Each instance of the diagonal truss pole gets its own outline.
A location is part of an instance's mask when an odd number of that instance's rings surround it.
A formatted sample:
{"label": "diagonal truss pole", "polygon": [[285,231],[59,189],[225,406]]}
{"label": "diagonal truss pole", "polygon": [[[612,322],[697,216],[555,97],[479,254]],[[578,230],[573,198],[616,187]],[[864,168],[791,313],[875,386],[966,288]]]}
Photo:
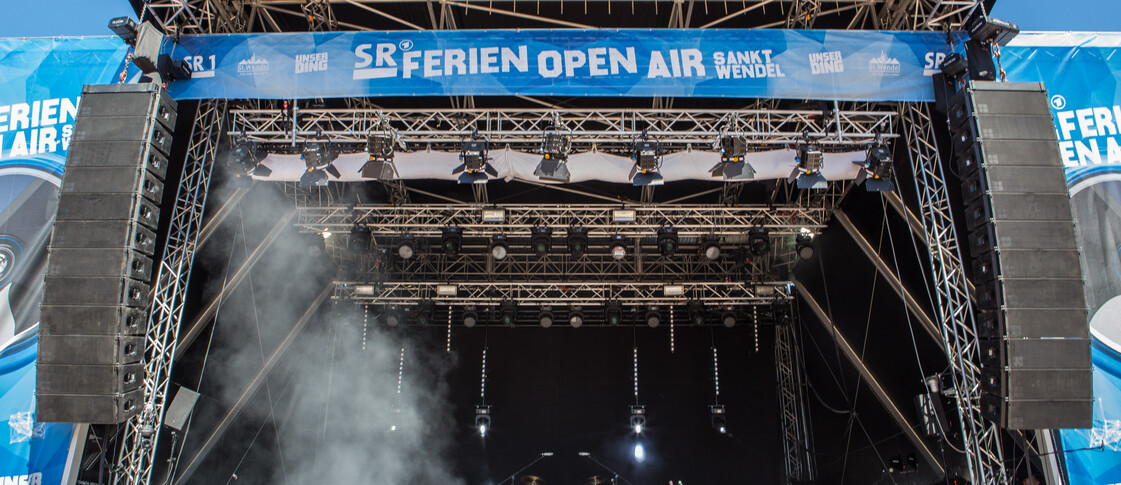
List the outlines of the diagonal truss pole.
{"label": "diagonal truss pole", "polygon": [[217,426],[206,439],[197,453],[186,461],[186,466],[174,483],[186,483],[197,469],[202,460],[206,457],[216,444],[229,429],[231,425],[245,407],[256,392],[267,379],[269,374],[286,353],[293,342],[302,331],[321,305],[332,294],[333,284],[328,283],[321,291],[305,312],[295,324],[284,339],[267,359],[262,368],[248,385],[231,408],[219,422]]}
{"label": "diagonal truss pole", "polygon": [[[118,464],[120,469],[114,483],[133,484],[147,484],[152,472],[154,457],[165,407],[165,401],[191,270],[203,219],[203,215],[215,153],[221,136],[226,103],[220,99],[199,102],[185,163],[172,213],[166,245],[154,288],[154,296],[149,318],[145,352],[144,407],[138,415],[126,422]],[[141,428],[154,425],[157,432],[149,438],[142,436]]]}
{"label": "diagonal truss pole", "polygon": [[869,259],[896,294],[902,299],[908,309],[919,321],[923,329],[938,344],[942,342],[940,329],[921,306],[917,300],[903,285],[898,275],[891,270],[860,231],[855,226],[843,211],[835,211],[834,216],[862,251]]}
{"label": "diagonal truss pole", "polygon": [[833,338],[841,352],[857,372],[884,409],[916,449],[927,466],[936,471],[938,475],[945,473],[943,466],[932,450],[917,432],[918,427],[912,423],[891,398],[875,376],[863,361],[860,354],[837,329],[834,323],[801,282],[793,281],[798,294],[800,301],[806,304],[825,328],[826,332]]}
{"label": "diagonal truss pole", "polygon": [[960,420],[963,443],[972,483],[982,485],[1007,483],[1000,444],[1000,431],[995,424],[983,417],[980,406],[981,391],[978,344],[966,280],[963,270],[942,164],[937,149],[932,118],[927,104],[907,103],[902,106],[906,120],[905,127],[909,158],[914,174],[926,244],[928,249],[936,298],[935,305],[944,350],[949,360]]}
{"label": "diagonal truss pole", "polygon": [[222,303],[226,300],[245,278],[267,250],[272,245],[294,217],[296,211],[292,210],[281,217],[271,230],[246,259],[220,291],[193,320],[187,330],[179,340],[175,350],[174,360],[178,360],[191,345],[206,326],[215,316]]}

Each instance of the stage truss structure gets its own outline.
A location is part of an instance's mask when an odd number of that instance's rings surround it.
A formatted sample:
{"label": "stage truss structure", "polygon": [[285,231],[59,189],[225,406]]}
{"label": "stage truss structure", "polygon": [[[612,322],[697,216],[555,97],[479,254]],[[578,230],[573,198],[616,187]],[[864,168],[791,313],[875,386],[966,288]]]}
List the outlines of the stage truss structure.
{"label": "stage truss structure", "polygon": [[636,138],[646,136],[661,143],[664,150],[711,149],[723,135],[745,138],[750,146],[771,148],[794,145],[807,140],[836,149],[866,146],[876,140],[897,138],[893,122],[898,113],[892,110],[854,109],[832,111],[831,116],[823,116],[822,110],[679,110],[488,109],[377,110],[376,109],[231,109],[230,136],[243,136],[260,144],[296,147],[306,141],[326,138],[333,143],[364,145],[369,134],[385,131],[387,123],[410,149],[438,148],[458,150],[460,143],[469,137],[483,137],[495,146],[534,150],[539,149],[544,131],[553,130],[570,136],[574,151],[629,149]]}
{"label": "stage truss structure", "polygon": [[[237,109],[232,124],[225,124],[225,101],[201,101],[172,218],[172,227],[158,277],[147,345],[144,413],[126,423],[115,482],[134,484],[150,482],[179,325],[218,137],[244,132],[259,142],[294,145],[299,139],[320,133],[361,142],[376,112],[367,98],[347,104],[360,107],[354,110],[303,110],[286,121],[273,102],[258,103],[266,109]],[[1001,459],[999,430],[977,413],[976,335],[972,330],[970,310],[928,108],[911,104],[903,106],[906,133],[938,292],[937,306],[952,370],[973,483],[1007,483]],[[382,2],[354,0],[152,0],[143,7],[142,20],[151,20],[170,34],[286,31],[277,18],[298,18],[311,30],[455,29],[457,16],[472,10],[504,16],[512,21],[575,28],[596,28],[562,18],[517,10],[516,2],[495,2],[487,5],[457,1],[401,0]],[[670,28],[744,27],[811,28],[819,19],[844,18],[849,29],[917,30],[960,30],[963,20],[980,2],[973,0],[794,0],[759,0],[723,3],[727,14],[701,23],[692,19],[695,3],[676,0],[643,0],[635,3],[670,8]],[[442,115],[419,109],[388,114],[409,143],[444,144],[460,140],[469,127],[510,145],[537,143],[543,120],[561,118],[576,129],[593,121],[615,139],[632,138],[643,129],[681,147],[710,145],[720,132],[713,115],[680,111],[672,123],[652,124],[643,110],[606,112],[587,110],[558,110],[551,106],[548,111],[516,110],[521,115],[495,110],[463,110],[443,122],[458,129],[435,132],[423,128]],[[828,140],[828,126],[808,112],[720,112],[718,116],[748,117],[755,128],[742,134],[761,144],[790,144],[808,130]],[[896,130],[871,119],[851,118],[840,110],[832,121],[836,132],[849,135],[832,141],[841,146],[867,143],[876,132],[892,138]],[[333,9],[341,4],[371,13],[384,22],[361,25],[338,20]],[[408,18],[386,12],[387,3],[426,5],[427,13]],[[784,9],[783,20],[751,23],[749,13],[769,7]],[[606,133],[590,133],[573,141],[589,145],[611,144]],[[727,183],[721,197],[732,206],[743,183]],[[814,199],[829,211],[848,188]],[[338,283],[335,295],[355,298],[356,281]],[[293,189],[307,201],[333,202],[331,196]],[[394,202],[409,200],[400,182],[388,182],[396,188]],[[415,294],[416,282],[403,282],[404,293]],[[732,283],[727,286],[746,292],[757,287]],[[801,128],[791,129],[780,121],[796,120]],[[503,291],[497,284],[484,290],[489,295]],[[398,291],[396,286],[382,284],[377,291],[388,291]],[[564,0],[541,0],[532,4],[559,4]],[[153,425],[156,433],[148,440],[143,432]],[[475,202],[485,202],[485,189],[480,189]],[[466,96],[460,104],[473,107],[473,100]],[[682,122],[694,124],[690,132],[684,132]],[[668,107],[661,97],[654,106]],[[301,222],[310,231],[317,227]]]}
{"label": "stage truss structure", "polygon": [[226,103],[220,100],[208,100],[199,103],[181,178],[172,212],[169,231],[153,291],[145,348],[144,406],[140,413],[125,423],[115,483],[124,484],[150,483],[154,456],[161,430],[174,357],[198,238],[201,229],[214,158],[221,136]]}

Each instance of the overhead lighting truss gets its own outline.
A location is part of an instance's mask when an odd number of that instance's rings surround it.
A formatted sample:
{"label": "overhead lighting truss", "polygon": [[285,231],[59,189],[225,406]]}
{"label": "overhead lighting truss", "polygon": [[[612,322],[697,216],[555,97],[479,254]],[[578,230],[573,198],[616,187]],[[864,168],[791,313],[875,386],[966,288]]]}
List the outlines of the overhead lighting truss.
{"label": "overhead lighting truss", "polygon": [[300,206],[297,225],[307,232],[346,231],[357,222],[369,227],[375,236],[412,235],[416,237],[441,235],[444,228],[451,226],[459,228],[465,237],[489,236],[519,232],[527,234],[537,226],[558,228],[581,227],[591,237],[609,237],[617,234],[629,237],[651,237],[669,221],[678,237],[720,236],[725,237],[740,236],[755,228],[764,227],[773,235],[796,235],[804,227],[818,233],[824,228],[828,214],[824,207],[806,207],[795,205],[722,207],[701,205],[628,205],[634,212],[634,221],[623,224],[613,221],[613,211],[618,205],[573,205],[567,204],[543,205],[504,205],[505,222],[500,225],[479,224],[479,207],[468,205],[418,204],[414,205]]}
{"label": "overhead lighting truss", "polygon": [[528,152],[543,152],[545,145],[568,139],[569,153],[592,150],[630,152],[636,139],[646,134],[650,140],[657,140],[663,152],[714,146],[724,137],[738,138],[749,146],[779,148],[796,144],[808,133],[817,144],[828,147],[863,147],[880,136],[885,139],[897,137],[894,122],[898,114],[894,111],[862,110],[839,110],[836,117],[823,121],[818,110],[595,110],[471,109],[450,111],[441,109],[419,110],[301,109],[299,119],[293,120],[281,109],[233,109],[230,136],[243,134],[263,144],[291,146],[294,137],[299,140],[321,133],[337,144],[353,144],[359,152],[369,133],[384,130],[387,122],[397,134],[399,142],[410,149],[431,148],[452,151],[461,150],[464,139],[473,135],[487,140],[490,144]]}
{"label": "overhead lighting truss", "polygon": [[[498,282],[478,281],[457,283],[458,290],[455,296],[437,296],[436,287],[441,283],[410,281],[380,283],[337,282],[335,297],[349,299],[359,303],[372,303],[390,305],[418,304],[423,301],[433,301],[436,305],[469,306],[488,305],[498,307],[504,304],[508,312],[513,301],[520,305],[551,305],[593,307],[602,306],[605,301],[613,301],[630,310],[637,308],[646,309],[652,306],[673,306],[680,303],[681,296],[665,296],[662,283],[612,282]],[[778,300],[790,299],[787,282],[772,281],[764,284],[775,291],[764,295],[756,290],[760,285],[755,283],[727,282],[677,283],[684,287],[685,294],[694,295],[692,300],[710,306],[728,307],[769,305]]]}

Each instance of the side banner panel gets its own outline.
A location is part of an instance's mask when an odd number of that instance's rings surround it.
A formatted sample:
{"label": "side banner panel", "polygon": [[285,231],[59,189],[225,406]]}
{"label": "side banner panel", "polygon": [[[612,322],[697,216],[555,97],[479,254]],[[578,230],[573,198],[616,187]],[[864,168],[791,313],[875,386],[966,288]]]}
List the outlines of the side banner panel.
{"label": "side banner panel", "polygon": [[342,97],[483,95],[736,97],[870,101],[933,101],[933,92],[929,77],[950,49],[942,33],[768,30],[658,30],[423,31],[212,35],[183,36],[171,55],[188,61],[194,73],[191,80],[170,83],[169,91],[176,99],[235,98],[293,99]]}
{"label": "side banner panel", "polygon": [[1086,281],[1086,296],[1091,318],[1094,401],[1092,429],[1060,431],[1068,475],[1072,485],[1111,484],[1121,482],[1121,258],[1121,125],[1121,38],[1119,34],[1061,33],[1027,33],[1017,36],[1013,43],[1001,49],[1001,58],[1011,81],[1044,82],[1048,90],[1062,157],[1065,163],[1074,214],[1078,227],[1083,271]]}
{"label": "side banner panel", "polygon": [[7,427],[8,433],[0,432],[0,483],[61,483],[66,466],[75,425],[38,423],[35,419],[35,401],[37,332],[46,249],[63,167],[83,84],[112,82],[122,66],[127,49],[116,37],[71,38],[0,39],[0,426]]}

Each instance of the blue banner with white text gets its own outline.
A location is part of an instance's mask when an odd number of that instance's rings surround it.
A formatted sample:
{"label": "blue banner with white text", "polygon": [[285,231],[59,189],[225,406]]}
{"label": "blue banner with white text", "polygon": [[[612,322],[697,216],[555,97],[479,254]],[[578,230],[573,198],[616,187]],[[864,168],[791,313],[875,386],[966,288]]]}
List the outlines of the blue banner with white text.
{"label": "blue banner with white text", "polygon": [[1060,430],[1066,466],[1071,485],[1121,484],[1121,142],[1121,33],[1022,33],[1001,50],[1000,58],[1010,81],[1045,82],[1059,141],[1058,151],[1065,164],[1072,206],[1077,226],[1090,320],[1093,370],[1093,428]]}
{"label": "blue banner with white text", "polygon": [[0,39],[0,426],[8,426],[7,440],[0,439],[0,483],[39,484],[61,484],[68,465],[76,425],[61,423],[40,423],[36,421],[35,401],[37,334],[46,252],[63,170],[84,83],[112,83],[124,65],[127,48],[117,37]]}
{"label": "blue banner with white text", "polygon": [[186,60],[193,72],[192,80],[172,82],[168,90],[176,99],[239,98],[276,99],[390,96],[509,95],[543,96],[714,97],[806,99],[869,101],[932,101],[933,93],[929,77],[951,49],[943,33],[800,30],[571,30],[416,31],[215,35],[183,36],[171,50],[173,57]]}

